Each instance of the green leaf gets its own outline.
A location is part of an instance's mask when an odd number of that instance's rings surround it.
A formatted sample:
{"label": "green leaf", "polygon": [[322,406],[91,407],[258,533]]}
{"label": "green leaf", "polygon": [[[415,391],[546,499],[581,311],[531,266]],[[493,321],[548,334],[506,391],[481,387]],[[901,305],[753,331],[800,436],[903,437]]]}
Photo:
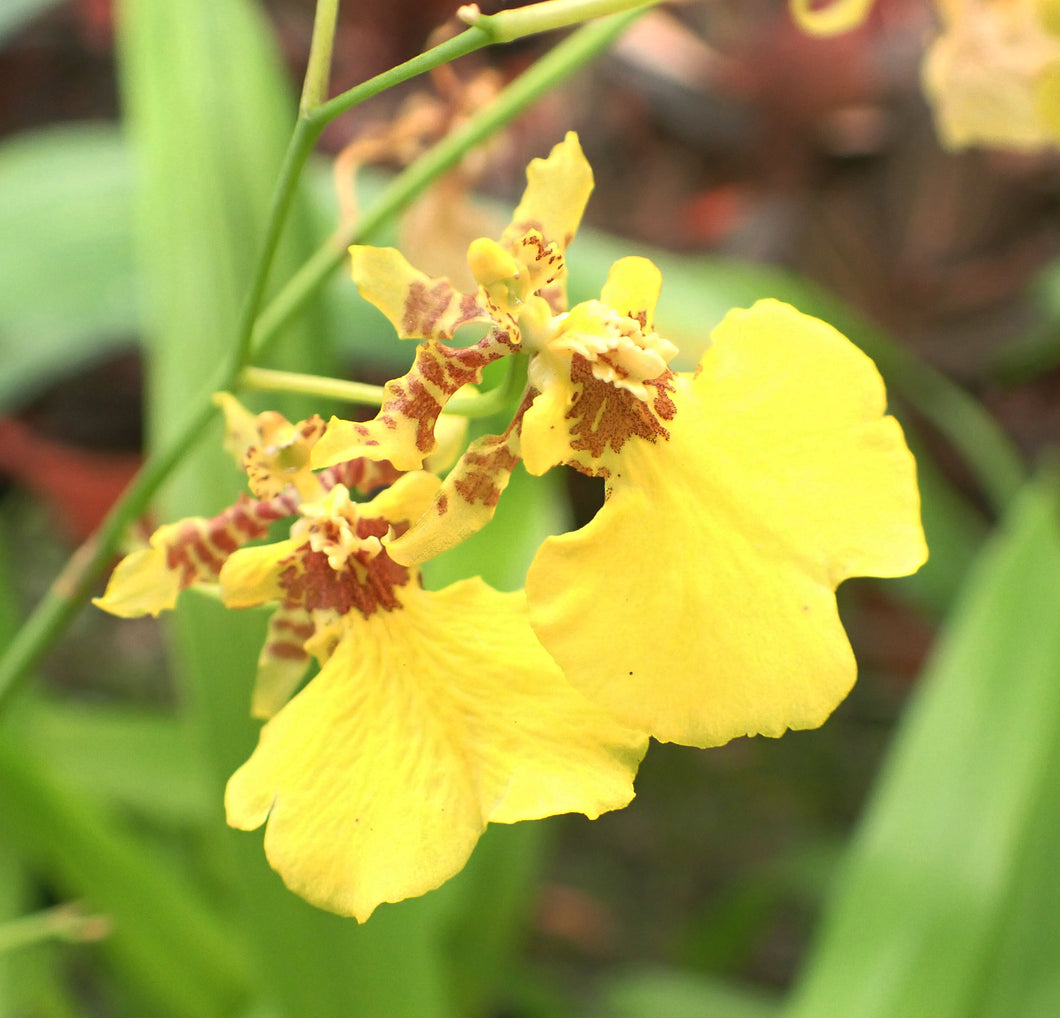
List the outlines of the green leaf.
{"label": "green leaf", "polygon": [[210,796],[210,787],[198,757],[194,754],[186,725],[173,715],[109,705],[69,703],[32,698],[18,710],[19,729],[36,759],[47,763],[72,787],[97,800],[121,807],[149,821],[173,827],[198,827],[217,821],[217,808]]}
{"label": "green leaf", "polygon": [[4,43],[8,37],[12,36],[33,19],[52,7],[58,6],[60,0],[6,0],[0,8],[0,46]]}
{"label": "green leaf", "polygon": [[135,342],[138,313],[131,231],[132,165],[117,128],[99,125],[60,126],[12,138],[0,147],[0,257],[0,358],[0,409],[29,398],[53,376],[68,373],[106,352]]}
{"label": "green leaf", "polygon": [[150,1005],[152,1014],[190,1018],[227,1015],[250,990],[246,961],[225,922],[204,901],[184,875],[147,851],[143,842],[94,803],[68,791],[8,733],[0,743],[0,814],[4,815],[3,846],[18,851],[24,861],[66,895],[85,898],[89,906],[109,916],[114,930],[99,947],[122,975]]}
{"label": "green leaf", "polygon": [[1056,1013],[1060,956],[1056,902],[1060,900],[1060,782],[1060,548],[1060,521],[1055,478],[1047,477],[1023,490],[1000,532],[983,552],[899,733],[824,920],[820,938],[792,1007],[791,1017],[902,1018],[915,1014],[943,1018]]}
{"label": "green leaf", "polygon": [[724,982],[720,980],[661,969],[628,973],[612,980],[606,989],[607,1018],[738,1018],[775,1018],[780,1014],[779,1005],[763,993]]}

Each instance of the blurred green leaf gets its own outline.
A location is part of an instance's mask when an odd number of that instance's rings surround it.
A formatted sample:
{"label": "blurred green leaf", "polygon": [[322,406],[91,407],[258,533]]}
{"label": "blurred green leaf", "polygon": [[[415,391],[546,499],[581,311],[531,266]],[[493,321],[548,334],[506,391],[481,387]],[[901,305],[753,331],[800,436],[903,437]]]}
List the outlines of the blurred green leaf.
{"label": "blurred green leaf", "polygon": [[944,476],[916,433],[907,428],[905,434],[917,461],[917,478],[921,501],[921,516],[930,555],[927,563],[914,575],[885,581],[883,588],[903,595],[907,601],[937,617],[941,617],[948,609],[961,589],[969,569],[990,530],[983,515],[964,498]]}
{"label": "blurred green leaf", "polygon": [[1049,476],[1026,488],[978,562],[901,729],[825,916],[822,932],[790,1012],[793,1017],[887,1018],[1051,1014],[1060,1006],[1060,944],[1056,904],[1060,899],[1060,782],[1060,533],[1056,478]]}
{"label": "blurred green leaf", "polygon": [[59,0],[4,0],[4,4],[0,6],[0,47],[12,35],[16,33],[30,21],[50,8],[59,5]]}
{"label": "blurred green leaf", "polygon": [[1007,381],[1013,383],[1029,381],[1055,370],[1060,363],[1060,261],[1053,261],[1042,270],[1031,285],[1029,295],[1031,305],[1037,313],[1027,327],[1020,330],[1001,347],[993,358],[993,367],[996,373]]}
{"label": "blurred green leaf", "polygon": [[[0,925],[13,920],[22,914],[28,903],[26,874],[17,853],[0,839]],[[0,955],[0,1018],[16,1018],[20,1010],[24,1010],[24,974],[17,965],[18,960],[10,955]]]}
{"label": "blurred green leaf", "polygon": [[705,977],[659,969],[629,973],[615,979],[608,984],[604,995],[607,1018],[721,1018],[776,1018],[780,1013],[779,1004],[762,993]]}
{"label": "blurred green leaf", "polygon": [[131,236],[132,165],[116,126],[80,125],[51,128],[13,138],[0,146],[0,249],[0,375],[0,409],[30,397],[53,376],[72,372],[86,361],[135,341],[138,324],[137,290]]}
{"label": "blurred green leaf", "polygon": [[112,920],[113,932],[99,947],[150,1005],[152,1014],[200,1018],[230,1014],[249,989],[246,961],[225,922],[209,908],[183,874],[146,852],[142,841],[87,798],[66,791],[22,746],[21,741],[7,737],[0,741],[0,814],[4,815],[3,843],[19,852],[42,877],[65,894],[82,898]]}
{"label": "blurred green leaf", "polygon": [[119,706],[32,699],[19,710],[19,729],[34,754],[71,785],[94,798],[125,809],[149,821],[175,827],[199,826],[217,820],[217,808],[210,796],[210,787],[188,732],[177,716],[159,712],[155,713]]}

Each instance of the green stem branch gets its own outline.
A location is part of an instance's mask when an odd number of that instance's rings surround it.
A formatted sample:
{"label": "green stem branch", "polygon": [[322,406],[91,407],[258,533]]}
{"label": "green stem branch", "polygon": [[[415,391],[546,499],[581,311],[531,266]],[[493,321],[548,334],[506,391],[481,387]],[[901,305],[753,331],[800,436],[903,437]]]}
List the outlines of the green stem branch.
{"label": "green stem branch", "polygon": [[78,905],[64,904],[0,924],[0,956],[16,949],[33,945],[47,940],[56,939],[71,942],[81,942],[97,940],[107,935],[110,929],[110,923],[104,917],[86,914]]}
{"label": "green stem branch", "polygon": [[[250,366],[244,369],[238,379],[239,387],[250,390],[296,393],[337,400],[357,405],[380,407],[386,396],[384,387],[359,382]],[[513,356],[506,359],[508,370],[504,382],[483,393],[470,393],[450,399],[441,412],[470,419],[490,416],[504,409],[516,395],[513,380],[520,377],[514,366],[517,357]],[[521,378],[525,384],[525,370]]]}
{"label": "green stem branch", "polygon": [[300,115],[309,117],[316,108],[326,101],[330,77],[338,11],[339,0],[318,0],[314,17],[314,23],[300,103]]}
{"label": "green stem branch", "polygon": [[359,220],[330,237],[297,271],[263,311],[254,330],[252,350],[254,359],[261,355],[286,324],[323,285],[345,260],[349,245],[368,242],[423,189],[453,166],[473,147],[509,122],[540,97],[612,44],[642,12],[635,10],[588,24],[569,36],[506,87],[491,104],[470,118],[462,127],[448,135],[392,180],[369,211]]}
{"label": "green stem branch", "polygon": [[483,15],[476,3],[459,8],[458,17],[471,27],[484,31],[492,43],[505,43],[533,34],[566,27],[605,15],[640,9],[654,5],[659,0],[565,0],[561,3],[551,0],[498,12],[492,15]]}

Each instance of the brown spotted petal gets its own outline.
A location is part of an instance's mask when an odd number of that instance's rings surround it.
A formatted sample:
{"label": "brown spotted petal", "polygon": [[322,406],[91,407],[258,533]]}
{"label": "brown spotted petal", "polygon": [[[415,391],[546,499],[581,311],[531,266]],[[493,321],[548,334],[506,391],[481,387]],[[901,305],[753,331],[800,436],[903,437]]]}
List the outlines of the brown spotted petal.
{"label": "brown spotted petal", "polygon": [[453,350],[434,340],[418,345],[414,364],[405,375],[388,383],[379,413],[371,422],[349,422],[333,416],[323,437],[313,449],[313,465],[318,468],[357,457],[388,461],[400,470],[418,470],[427,456],[436,449],[435,428],[443,407],[461,387],[480,383],[484,366],[512,351],[512,341],[506,332],[494,330],[473,346]]}
{"label": "brown spotted petal", "polygon": [[408,566],[420,564],[458,545],[489,523],[493,517],[501,494],[508,485],[512,471],[519,460],[519,439],[517,429],[514,425],[502,436],[485,435],[471,444],[443,483],[431,506],[413,526],[398,538],[386,542],[388,552],[394,560]]}
{"label": "brown spotted petal", "polygon": [[[579,354],[569,360],[559,359],[559,368],[525,414],[522,429],[522,451],[528,472],[539,476],[556,465],[569,465],[591,476],[610,476],[627,442],[634,437],[653,443],[669,438],[669,424],[676,411],[673,399],[673,372],[667,370],[661,375],[644,383],[648,398],[642,399],[628,389],[597,378],[594,374],[594,362]],[[546,359],[550,355],[544,354],[537,359]]]}
{"label": "brown spotted petal", "polygon": [[310,613],[325,612],[329,616],[365,616],[397,609],[400,590],[415,580],[410,570],[392,560],[383,547],[383,539],[393,530],[403,530],[409,522],[421,516],[437,492],[438,478],[426,473],[407,474],[366,504],[353,503],[345,486],[336,485],[318,502],[300,506],[302,519],[292,526],[290,539],[273,544],[242,549],[229,557],[220,575],[222,599],[228,607],[246,607],[275,601]]}
{"label": "brown spotted petal", "polygon": [[270,618],[267,635],[259,657],[251,705],[251,716],[267,720],[283,707],[300,685],[309,664],[309,655],[304,646],[307,640],[314,635],[316,627],[310,614],[302,606],[281,604]]}
{"label": "brown spotted petal", "polygon": [[547,158],[532,159],[527,169],[527,187],[509,225],[502,236],[502,244],[513,251],[530,229],[537,230],[546,245],[554,243],[559,254],[565,251],[576,233],[594,184],[592,170],[583,153],[576,133],[568,132],[564,140],[555,146]]}
{"label": "brown spotted petal", "polygon": [[98,607],[121,617],[135,617],[147,614],[156,615],[174,607],[179,592],[194,583],[216,581],[228,557],[249,541],[266,535],[270,523],[298,512],[292,490],[278,497],[261,503],[242,494],[235,504],[211,519],[191,518],[158,528],[150,539],[150,546],[126,556],[114,570],[103,596],[93,600]]}
{"label": "brown spotted petal", "polygon": [[361,295],[380,310],[389,320],[401,338],[450,340],[459,326],[472,322],[490,319],[489,309],[476,295],[461,294],[446,277],[434,278],[414,268],[397,249],[354,245],[350,250],[352,262],[352,277]]}
{"label": "brown spotted petal", "polygon": [[289,485],[295,487],[301,498],[312,499],[320,493],[319,482],[312,474],[309,464],[309,451],[324,430],[324,423],[317,414],[293,424],[277,411],[268,411],[258,414],[249,411],[229,393],[219,391],[212,399],[222,410],[225,418],[225,448],[247,475],[250,489],[257,499],[271,499],[280,495]]}
{"label": "brown spotted petal", "polygon": [[336,484],[343,484],[347,489],[369,495],[394,483],[403,474],[387,460],[376,461],[362,457],[337,463],[318,474],[323,490],[329,490]]}

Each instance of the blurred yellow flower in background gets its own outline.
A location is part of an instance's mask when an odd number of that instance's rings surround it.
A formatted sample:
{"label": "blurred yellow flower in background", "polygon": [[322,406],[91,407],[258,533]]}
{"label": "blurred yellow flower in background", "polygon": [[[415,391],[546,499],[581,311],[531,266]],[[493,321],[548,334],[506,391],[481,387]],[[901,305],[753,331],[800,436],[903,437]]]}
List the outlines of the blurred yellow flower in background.
{"label": "blurred yellow flower in background", "polygon": [[979,144],[1031,150],[1060,143],[1060,6],[1053,0],[937,0],[944,31],[929,47],[922,69],[924,90],[934,111],[938,133],[945,146],[956,149]]}
{"label": "blurred yellow flower in background", "polygon": [[[935,0],[942,31],[928,46],[921,69],[923,90],[933,112],[939,139],[946,148],[959,149],[977,145],[1028,150],[1060,144],[1060,3],[1056,0]],[[825,36],[849,31],[862,23],[871,9],[873,0],[836,0],[816,5],[807,0],[788,0],[794,20],[809,34]]]}

